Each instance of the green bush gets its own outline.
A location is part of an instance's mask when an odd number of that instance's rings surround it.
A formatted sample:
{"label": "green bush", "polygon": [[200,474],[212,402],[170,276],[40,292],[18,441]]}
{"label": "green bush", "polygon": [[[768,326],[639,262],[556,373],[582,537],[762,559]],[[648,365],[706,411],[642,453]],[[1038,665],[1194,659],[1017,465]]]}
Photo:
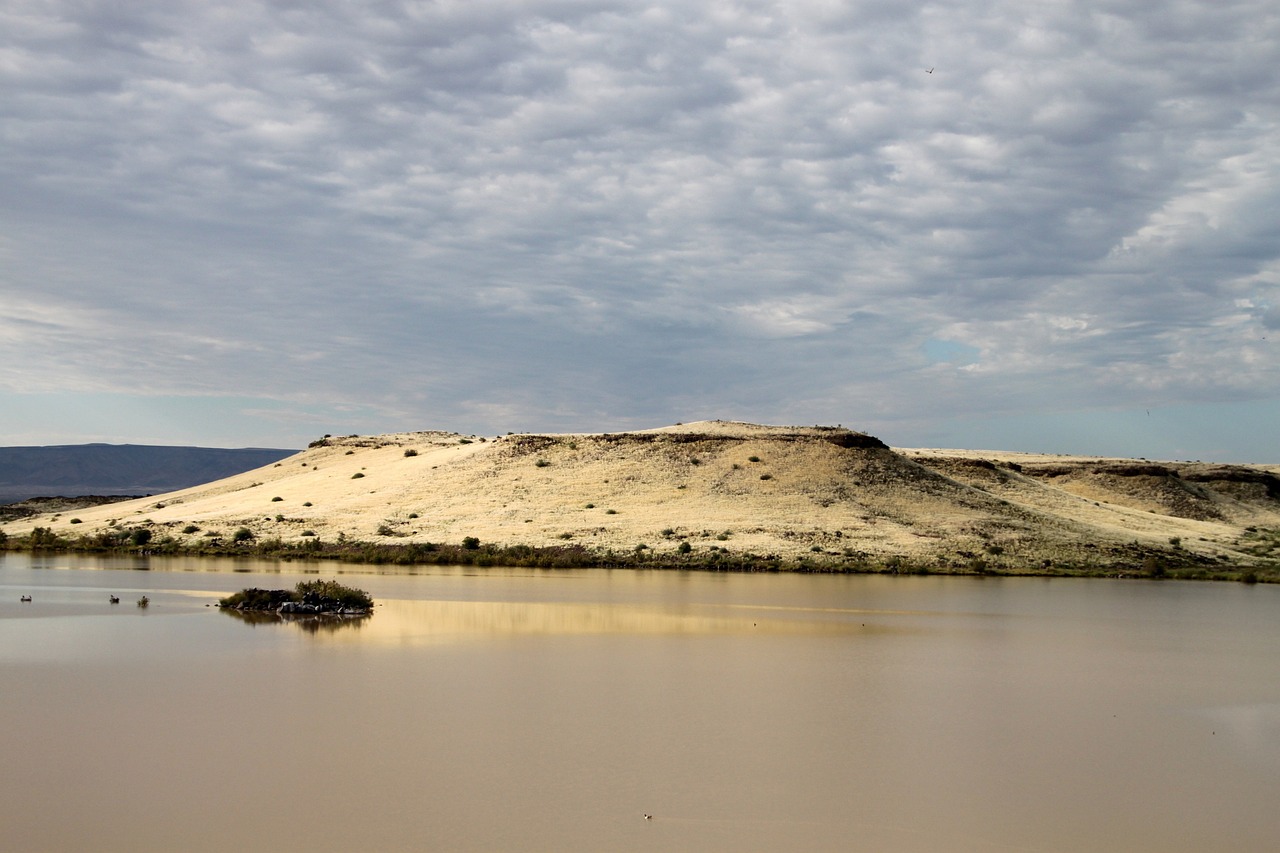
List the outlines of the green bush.
{"label": "green bush", "polygon": [[283,498],[279,496],[276,496],[271,499],[272,502],[279,502],[283,501]]}
{"label": "green bush", "polygon": [[539,458],[535,463],[536,467],[542,468],[548,466],[552,463],[545,459]]}
{"label": "green bush", "polygon": [[144,528],[138,528],[131,531],[129,539],[132,545],[137,546],[144,546],[150,542],[153,534],[151,530]]}
{"label": "green bush", "polygon": [[469,536],[462,539],[462,547],[466,550],[478,550],[480,546],[480,541],[477,537]]}
{"label": "green bush", "polygon": [[416,457],[418,454],[418,450],[411,448],[405,450],[403,455],[407,458],[412,457]]}
{"label": "green bush", "polygon": [[232,537],[232,541],[236,543],[246,543],[255,539],[254,533],[246,527],[241,527],[235,531]]}
{"label": "green bush", "polygon": [[351,479],[357,479],[364,478],[365,474],[361,472],[357,472],[352,475]]}
{"label": "green bush", "polygon": [[185,534],[193,534],[199,532],[200,528],[195,525],[188,525],[183,528],[182,532]]}
{"label": "green bush", "polygon": [[687,541],[682,541],[677,548],[678,553],[683,554],[687,554],[691,552],[692,548],[691,544]]}

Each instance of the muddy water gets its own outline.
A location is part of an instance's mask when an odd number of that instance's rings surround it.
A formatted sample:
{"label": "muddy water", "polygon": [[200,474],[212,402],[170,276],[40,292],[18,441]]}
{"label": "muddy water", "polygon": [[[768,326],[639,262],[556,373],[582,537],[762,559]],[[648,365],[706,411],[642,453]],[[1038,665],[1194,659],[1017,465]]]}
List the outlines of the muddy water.
{"label": "muddy water", "polygon": [[343,568],[342,580],[369,590],[380,603],[373,618],[340,626],[243,622],[206,605],[244,586],[285,587],[338,566],[197,560],[96,560],[9,554],[0,558],[0,843],[4,850],[450,850],[1259,851],[1280,849],[1280,588],[1227,584],[1012,579],[752,576],[642,572]]}

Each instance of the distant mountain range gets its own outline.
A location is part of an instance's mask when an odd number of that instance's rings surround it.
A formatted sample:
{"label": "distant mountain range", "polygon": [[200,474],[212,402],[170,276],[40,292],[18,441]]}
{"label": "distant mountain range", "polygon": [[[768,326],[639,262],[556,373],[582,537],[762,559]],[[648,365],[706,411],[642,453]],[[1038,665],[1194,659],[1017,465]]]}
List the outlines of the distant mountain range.
{"label": "distant mountain range", "polygon": [[273,463],[298,452],[292,449],[246,448],[238,449],[134,445],[85,444],[57,446],[0,447],[0,504],[16,502],[34,497],[93,495],[146,495],[171,491],[218,480]]}

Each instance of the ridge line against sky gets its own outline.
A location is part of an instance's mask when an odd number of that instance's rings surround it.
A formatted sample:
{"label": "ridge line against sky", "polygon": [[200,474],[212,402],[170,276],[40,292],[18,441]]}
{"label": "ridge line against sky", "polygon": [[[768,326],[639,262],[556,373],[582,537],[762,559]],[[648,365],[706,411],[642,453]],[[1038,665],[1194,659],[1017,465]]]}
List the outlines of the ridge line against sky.
{"label": "ridge line against sky", "polygon": [[111,443],[299,447],[320,435],[434,429],[481,433],[623,430],[710,418],[784,424],[840,423],[900,446],[981,448],[1162,458],[1278,462],[1280,411],[1280,6],[1259,0],[1228,2],[795,2],[253,2],[136,4],[11,0],[0,15],[0,445]]}

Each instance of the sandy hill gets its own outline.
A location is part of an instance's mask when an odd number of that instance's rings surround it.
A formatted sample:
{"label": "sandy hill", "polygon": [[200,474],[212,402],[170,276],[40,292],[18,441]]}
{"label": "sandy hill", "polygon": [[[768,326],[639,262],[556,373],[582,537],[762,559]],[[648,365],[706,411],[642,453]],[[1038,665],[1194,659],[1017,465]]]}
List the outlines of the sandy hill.
{"label": "sandy hill", "polygon": [[432,432],[326,438],[294,456],[238,476],[152,498],[78,510],[12,522],[4,528],[13,536],[43,525],[67,536],[143,526],[176,539],[227,538],[244,526],[261,538],[456,543],[469,536],[497,545],[561,545],[570,542],[601,549],[673,551],[686,541],[695,548],[793,556],[819,553],[880,559],[897,555],[954,566],[978,558],[1006,565],[1038,565],[1048,561],[1123,565],[1159,549],[1206,561],[1244,565],[1257,559],[1256,530],[1280,526],[1280,476],[1268,467],[943,450],[894,450],[873,436],[833,427],[778,427],[711,421],[627,433],[477,436]]}

